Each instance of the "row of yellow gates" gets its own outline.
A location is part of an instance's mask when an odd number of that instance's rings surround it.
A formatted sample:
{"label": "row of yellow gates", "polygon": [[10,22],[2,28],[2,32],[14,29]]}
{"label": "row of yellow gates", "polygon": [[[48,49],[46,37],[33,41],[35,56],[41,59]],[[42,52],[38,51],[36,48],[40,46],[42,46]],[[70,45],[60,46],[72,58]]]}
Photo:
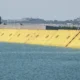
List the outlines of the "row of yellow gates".
{"label": "row of yellow gates", "polygon": [[39,45],[54,46],[67,47],[76,48],[80,48],[80,31],[78,30],[32,30],[18,29],[0,29],[0,42],[4,42],[19,43],[34,44]]}

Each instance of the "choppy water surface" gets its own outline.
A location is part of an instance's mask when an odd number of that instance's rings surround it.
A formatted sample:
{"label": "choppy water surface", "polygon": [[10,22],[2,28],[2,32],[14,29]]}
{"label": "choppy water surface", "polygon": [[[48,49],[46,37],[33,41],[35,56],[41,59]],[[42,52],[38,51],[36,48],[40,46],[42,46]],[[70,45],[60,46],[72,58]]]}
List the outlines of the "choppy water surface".
{"label": "choppy water surface", "polygon": [[80,80],[80,50],[74,49],[61,48],[51,47],[34,46],[30,45],[20,44],[12,44],[4,43],[0,43],[0,80]]}

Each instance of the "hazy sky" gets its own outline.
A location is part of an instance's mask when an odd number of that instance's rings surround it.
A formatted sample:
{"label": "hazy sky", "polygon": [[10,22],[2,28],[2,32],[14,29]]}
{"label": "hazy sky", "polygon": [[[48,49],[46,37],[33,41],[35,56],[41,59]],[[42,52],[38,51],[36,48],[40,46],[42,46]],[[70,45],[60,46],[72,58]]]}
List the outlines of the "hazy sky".
{"label": "hazy sky", "polygon": [[53,19],[62,20],[73,19],[79,17],[80,17],[80,8],[79,10],[80,6],[80,0],[0,0],[0,14],[3,18],[4,19],[18,19],[27,17],[40,18],[50,20],[55,20]]}

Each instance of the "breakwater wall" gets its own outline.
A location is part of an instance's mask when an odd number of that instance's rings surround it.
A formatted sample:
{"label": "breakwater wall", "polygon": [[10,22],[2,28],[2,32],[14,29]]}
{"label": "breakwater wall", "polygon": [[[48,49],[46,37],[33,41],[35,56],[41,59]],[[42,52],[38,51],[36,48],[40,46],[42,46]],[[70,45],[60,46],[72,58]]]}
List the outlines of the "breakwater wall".
{"label": "breakwater wall", "polygon": [[65,47],[76,48],[80,48],[80,30],[35,30],[21,29],[0,29],[0,42],[4,42],[15,43],[21,43],[30,44],[37,45],[52,46]]}

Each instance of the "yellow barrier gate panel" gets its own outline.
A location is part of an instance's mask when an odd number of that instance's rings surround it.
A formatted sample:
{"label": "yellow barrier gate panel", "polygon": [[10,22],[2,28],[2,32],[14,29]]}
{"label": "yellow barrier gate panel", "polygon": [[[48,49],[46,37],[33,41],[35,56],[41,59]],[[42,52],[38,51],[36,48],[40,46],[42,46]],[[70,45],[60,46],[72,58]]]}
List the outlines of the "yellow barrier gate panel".
{"label": "yellow barrier gate panel", "polygon": [[75,35],[79,32],[75,30],[58,30],[56,34],[54,35],[56,36],[54,36],[49,40],[47,44],[53,46],[59,46],[64,47],[70,42],[68,41],[72,41],[70,40],[75,37]]}
{"label": "yellow barrier gate panel", "polygon": [[40,39],[38,40],[40,40],[39,43],[39,44],[44,45],[46,45],[47,42],[54,34],[55,36],[56,30],[47,30],[45,34],[44,32],[44,36],[43,34]]}
{"label": "yellow barrier gate panel", "polygon": [[13,36],[17,31],[16,29],[5,29],[1,30],[0,28],[1,33],[0,31],[0,42],[10,42],[8,40],[12,38]]}
{"label": "yellow barrier gate panel", "polygon": [[34,30],[24,30],[26,29],[22,30],[22,29],[18,31],[13,37],[10,41],[11,42],[21,43],[25,43],[25,41],[29,39],[32,33],[36,31]]}
{"label": "yellow barrier gate panel", "polygon": [[53,36],[55,36],[58,30],[50,30],[50,33],[47,35],[50,35],[45,37],[45,41],[44,45],[48,45],[49,47],[49,43],[48,43]]}
{"label": "yellow barrier gate panel", "polygon": [[19,29],[21,30],[17,30],[19,31],[12,37],[13,38],[8,41],[18,43],[24,43],[26,39],[27,34],[28,36],[29,31],[27,30],[22,29],[24,30]]}
{"label": "yellow barrier gate panel", "polygon": [[0,29],[0,35],[2,33],[4,29]]}
{"label": "yellow barrier gate panel", "polygon": [[79,33],[72,41],[68,46],[68,47],[75,48],[80,48],[80,31]]}
{"label": "yellow barrier gate panel", "polygon": [[34,36],[37,34],[38,30],[30,30],[29,33],[30,31],[30,36],[26,39],[25,43],[27,44],[31,44],[31,40],[32,42],[34,40]]}
{"label": "yellow barrier gate panel", "polygon": [[[29,38],[26,42],[26,43],[33,44],[39,44],[38,41],[39,35],[40,37],[40,33],[44,35],[42,32],[45,30],[38,30],[33,34],[34,35],[30,37],[32,38]],[[41,36],[42,36],[42,35],[41,34]]]}
{"label": "yellow barrier gate panel", "polygon": [[33,44],[31,43],[35,40],[35,36],[38,34],[39,30],[32,30],[34,31],[30,32],[31,35],[27,38],[29,39],[26,39],[25,43],[29,44]]}
{"label": "yellow barrier gate panel", "polygon": [[46,41],[44,40],[43,42],[43,40],[47,35],[48,37],[47,33],[48,35],[50,31],[49,32],[46,30],[37,30],[33,37],[33,38],[28,41],[30,44],[40,44],[40,45]]}
{"label": "yellow barrier gate panel", "polygon": [[[1,35],[4,29],[0,29],[0,35]],[[0,39],[1,39],[1,38],[0,37]]]}
{"label": "yellow barrier gate panel", "polygon": [[45,31],[43,30],[37,30],[35,33],[33,38],[29,40],[29,43],[32,44],[40,44],[40,39],[41,41],[42,35],[43,37],[46,32],[46,29]]}

